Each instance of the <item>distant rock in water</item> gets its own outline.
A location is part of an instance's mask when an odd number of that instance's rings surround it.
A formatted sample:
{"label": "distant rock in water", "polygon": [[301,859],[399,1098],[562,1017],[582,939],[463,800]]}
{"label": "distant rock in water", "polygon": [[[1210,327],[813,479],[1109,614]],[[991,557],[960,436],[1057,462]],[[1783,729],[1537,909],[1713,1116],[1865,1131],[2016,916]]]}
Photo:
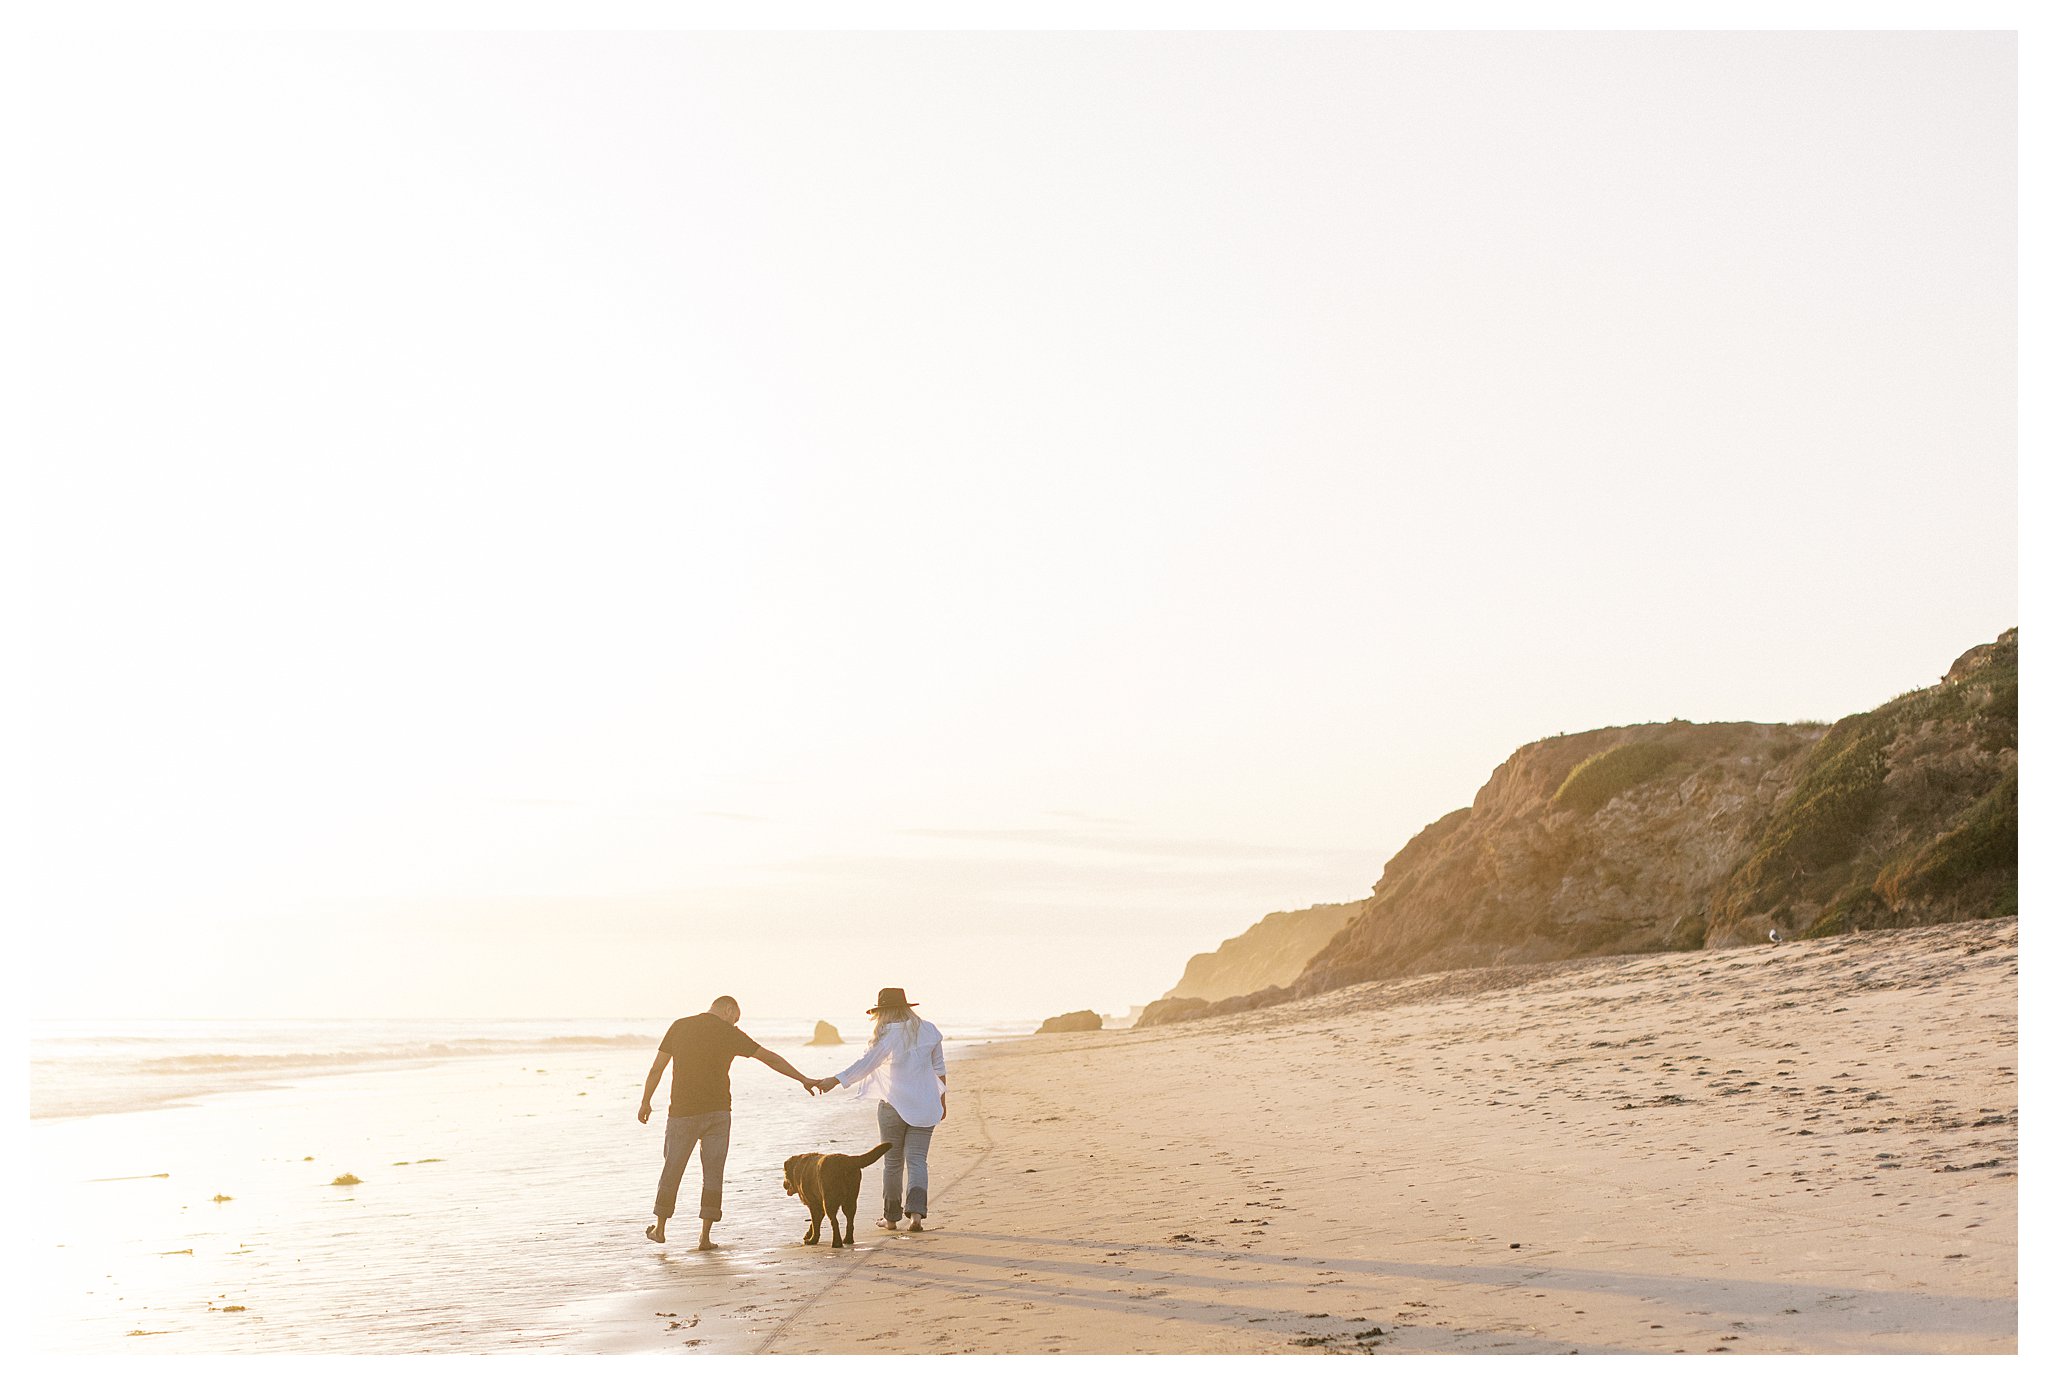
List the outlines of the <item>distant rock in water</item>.
{"label": "distant rock in water", "polygon": [[1315,955],[1365,908],[1364,900],[1347,903],[1317,905],[1306,909],[1269,914],[1243,933],[1224,941],[1216,951],[1198,954],[1189,961],[1181,979],[1164,998],[1218,1001],[1292,983]]}
{"label": "distant rock in water", "polygon": [[813,1037],[808,1041],[806,1046],[829,1046],[842,1044],[844,1041],[838,1030],[830,1023],[822,1020],[817,1022]]}
{"label": "distant rock in water", "polygon": [[1146,1008],[1140,1027],[1257,1008],[1367,981],[1468,968],[1552,962],[1571,958],[1758,944],[2017,913],[2018,640],[2016,629],[1961,655],[1941,681],[1830,725],[1667,722],[1560,735],[1523,746],[1500,765],[1472,802],[1423,829],[1387,863],[1372,895],[1293,979],[1220,1000],[1172,994]]}
{"label": "distant rock in water", "polygon": [[1095,1031],[1103,1028],[1103,1017],[1090,1009],[1067,1013],[1045,1020],[1036,1032],[1040,1034]]}

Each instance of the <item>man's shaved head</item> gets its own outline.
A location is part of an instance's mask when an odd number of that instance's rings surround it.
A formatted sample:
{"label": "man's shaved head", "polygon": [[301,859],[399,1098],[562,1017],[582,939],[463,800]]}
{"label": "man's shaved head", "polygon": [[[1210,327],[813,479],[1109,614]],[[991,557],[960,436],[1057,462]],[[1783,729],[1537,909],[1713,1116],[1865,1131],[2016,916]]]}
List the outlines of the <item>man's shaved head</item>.
{"label": "man's shaved head", "polygon": [[708,1007],[710,1013],[715,1015],[729,1023],[736,1023],[742,1012],[737,1001],[729,995],[720,995]]}

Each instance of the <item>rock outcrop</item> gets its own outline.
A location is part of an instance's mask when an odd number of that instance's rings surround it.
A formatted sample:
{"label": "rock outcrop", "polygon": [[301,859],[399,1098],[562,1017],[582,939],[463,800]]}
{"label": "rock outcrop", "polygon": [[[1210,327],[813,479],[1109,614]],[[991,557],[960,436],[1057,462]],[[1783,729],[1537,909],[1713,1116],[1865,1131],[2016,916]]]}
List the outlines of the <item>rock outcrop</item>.
{"label": "rock outcrop", "polygon": [[1036,1032],[1040,1034],[1096,1031],[1103,1027],[1103,1019],[1100,1014],[1091,1010],[1080,1010],[1045,1019]]}
{"label": "rock outcrop", "polygon": [[1335,934],[1358,916],[1364,901],[1319,905],[1305,909],[1269,914],[1243,933],[1224,941],[1216,951],[1197,954],[1188,963],[1180,981],[1166,992],[1166,998],[1217,1001],[1291,983]]}
{"label": "rock outcrop", "polygon": [[1462,968],[1758,942],[1773,929],[1789,939],[2017,912],[2017,630],[1960,657],[1940,682],[1834,724],[1670,723],[1621,727],[1550,738],[1521,748],[1497,769],[1472,802],[1425,828],[1388,862],[1372,895],[1291,983],[1218,1002],[1161,1001],[1146,1009],[1140,1027],[1249,1008],[1369,980]]}
{"label": "rock outcrop", "polygon": [[817,1022],[812,1038],[807,1042],[806,1046],[830,1046],[842,1044],[844,1041],[838,1030],[830,1023],[822,1020]]}

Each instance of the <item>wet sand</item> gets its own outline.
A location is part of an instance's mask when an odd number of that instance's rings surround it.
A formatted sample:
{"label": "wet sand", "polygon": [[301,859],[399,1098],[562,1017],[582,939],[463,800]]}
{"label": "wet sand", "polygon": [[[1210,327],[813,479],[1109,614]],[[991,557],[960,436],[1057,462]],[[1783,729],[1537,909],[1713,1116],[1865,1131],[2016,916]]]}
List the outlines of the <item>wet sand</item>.
{"label": "wet sand", "polygon": [[[755,1063],[734,1065],[736,1119],[718,1254],[693,1254],[694,1222],[661,1248],[643,1239],[660,1164],[662,1120],[633,1120],[650,1052],[617,1047],[356,1070],[282,1082],[262,1081],[155,1109],[32,1122],[30,1134],[36,1194],[31,1214],[32,1344],[43,1351],[135,1354],[576,1351],[611,1349],[619,1306],[651,1294],[680,1317],[631,1320],[661,1349],[746,1351],[760,1338],[749,1326],[772,1306],[799,1303],[819,1274],[814,1260],[793,1254],[798,1223],[779,1187],[780,1159],[806,1148],[865,1148],[873,1142],[873,1110],[849,1099],[814,1098]],[[790,1049],[792,1060],[828,1072],[859,1051]],[[698,1181],[688,1174],[680,1211],[695,1212]]]}

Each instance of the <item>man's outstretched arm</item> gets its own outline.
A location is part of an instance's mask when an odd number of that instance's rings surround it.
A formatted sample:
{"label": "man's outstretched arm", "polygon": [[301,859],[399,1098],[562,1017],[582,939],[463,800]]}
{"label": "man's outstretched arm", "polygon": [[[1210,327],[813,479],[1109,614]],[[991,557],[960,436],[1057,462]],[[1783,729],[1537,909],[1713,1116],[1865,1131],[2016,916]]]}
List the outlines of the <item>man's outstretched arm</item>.
{"label": "man's outstretched arm", "polygon": [[651,1114],[653,1098],[663,1074],[670,1060],[670,1054],[659,1049],[647,1076],[643,1092],[643,1099],[638,1112],[638,1120],[643,1124],[647,1123]]}
{"label": "man's outstretched arm", "polygon": [[765,1047],[758,1048],[753,1056],[765,1065],[777,1072],[801,1083],[808,1091],[816,1085],[814,1081],[799,1071],[779,1055]]}

